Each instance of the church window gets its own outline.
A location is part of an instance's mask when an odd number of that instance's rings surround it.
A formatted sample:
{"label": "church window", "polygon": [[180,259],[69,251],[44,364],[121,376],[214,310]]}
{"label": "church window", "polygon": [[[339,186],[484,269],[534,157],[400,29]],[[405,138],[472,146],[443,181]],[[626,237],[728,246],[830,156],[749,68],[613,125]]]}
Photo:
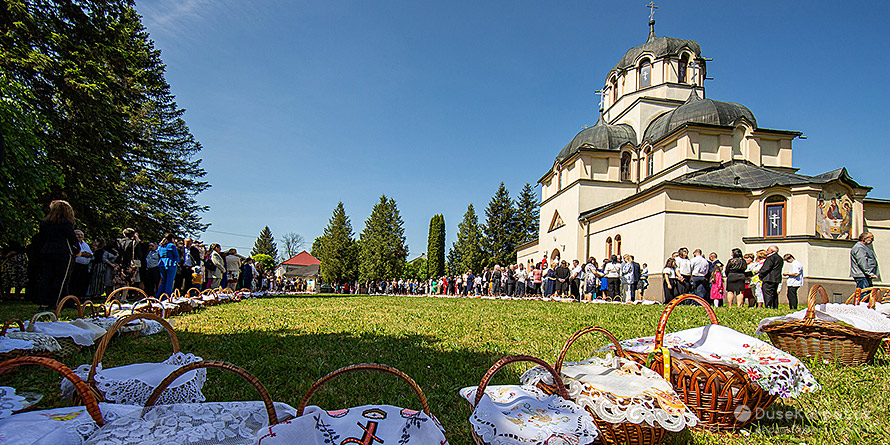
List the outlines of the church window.
{"label": "church window", "polygon": [[647,87],[651,85],[651,68],[652,68],[650,60],[648,59],[644,59],[640,62],[639,73],[639,88]]}
{"label": "church window", "polygon": [[620,180],[625,181],[629,181],[631,178],[631,156],[629,152],[622,153],[620,164]]}
{"label": "church window", "polygon": [[610,83],[611,83],[611,100],[613,104],[618,101],[618,87],[617,78],[613,77]]}
{"label": "church window", "polygon": [[764,237],[781,237],[785,236],[786,220],[786,199],[781,196],[776,195],[768,197],[764,206]]}
{"label": "church window", "polygon": [[652,152],[651,148],[647,148],[645,154],[646,152],[646,178],[651,177],[654,173],[654,155]]}
{"label": "church window", "polygon": [[678,79],[679,83],[688,83],[687,74],[687,69],[689,62],[689,54],[684,54],[681,58],[679,62],[678,71]]}
{"label": "church window", "polygon": [[612,254],[612,250],[613,244],[612,239],[611,237],[607,237],[606,242],[606,252],[605,256],[606,258],[610,258]]}
{"label": "church window", "polygon": [[616,235],[615,237],[616,253],[619,257],[623,254],[621,252],[622,242],[621,237],[620,235]]}

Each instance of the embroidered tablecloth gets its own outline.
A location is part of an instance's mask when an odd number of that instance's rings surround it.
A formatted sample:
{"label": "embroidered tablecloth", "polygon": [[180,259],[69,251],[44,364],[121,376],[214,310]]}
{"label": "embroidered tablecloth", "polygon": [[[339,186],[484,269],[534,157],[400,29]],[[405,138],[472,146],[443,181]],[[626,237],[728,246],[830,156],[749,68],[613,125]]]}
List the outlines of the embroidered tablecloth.
{"label": "embroidered tablecloth", "polygon": [[[605,358],[593,357],[580,362],[565,362],[561,370],[561,376],[567,387],[569,398],[581,406],[588,409],[601,419],[610,423],[624,423],[645,424],[676,432],[698,424],[698,419],[685,405],[673,390],[672,385],[655,372],[631,360],[609,355]],[[554,387],[552,375],[540,366],[529,370],[520,378],[524,385],[536,385],[540,382],[548,386]]]}
{"label": "embroidered tablecloth", "polygon": [[[80,445],[99,428],[82,405],[48,410],[22,412],[0,420],[0,443],[5,444],[27,445],[32,444],[73,445]],[[141,407],[126,405],[99,403],[100,410],[103,418],[106,422],[111,422],[126,414],[140,411]]]}
{"label": "embroidered tablecloth", "polygon": [[10,352],[16,350],[30,350],[34,347],[34,343],[29,340],[25,339],[12,338],[5,336],[0,336],[0,353],[5,353]]}
{"label": "embroidered tablecloth", "polygon": [[[582,407],[557,395],[548,395],[539,389],[531,386],[504,385],[486,387],[485,393],[471,415],[470,423],[475,432],[487,443],[494,445],[522,445],[591,444],[598,438],[599,432],[590,414]],[[472,404],[475,400],[477,386],[460,389],[460,395]]]}
{"label": "embroidered tablecloth", "polygon": [[[705,326],[667,334],[664,338],[664,344],[670,351],[671,357],[690,358],[697,360],[728,365],[742,369],[752,381],[772,395],[783,397],[796,397],[801,394],[817,391],[821,388],[811,373],[796,357],[754,337],[739,332],[721,325],[710,324]],[[654,348],[654,336],[621,341],[624,350],[645,354],[651,353]]]}
{"label": "embroidered tablecloth", "polygon": [[25,398],[19,395],[17,395],[14,388],[5,386],[0,386],[0,419],[6,418],[12,415],[13,412],[24,408]]}
{"label": "embroidered tablecloth", "polygon": [[[822,321],[839,323],[854,327],[865,331],[890,334],[890,319],[879,311],[870,309],[863,305],[859,306],[850,304],[827,303],[817,305],[814,309],[815,318]],[[807,310],[803,309],[783,316],[765,318],[761,320],[755,334],[759,335],[763,334],[762,328],[771,324],[789,321],[799,321],[804,319]]]}

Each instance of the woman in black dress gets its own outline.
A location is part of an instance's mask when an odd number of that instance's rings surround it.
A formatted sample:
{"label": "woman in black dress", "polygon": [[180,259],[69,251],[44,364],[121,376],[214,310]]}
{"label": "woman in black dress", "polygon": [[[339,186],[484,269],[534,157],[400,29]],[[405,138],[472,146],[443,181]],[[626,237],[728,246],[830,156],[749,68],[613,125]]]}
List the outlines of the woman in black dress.
{"label": "woman in black dress", "polygon": [[745,288],[745,272],[747,268],[747,264],[740,249],[734,248],[732,251],[732,257],[728,262],[725,269],[726,273],[726,298],[729,307],[733,307],[734,299],[740,308],[744,301],[744,297],[743,293]]}
{"label": "woman in black dress", "polygon": [[672,300],[679,295],[679,282],[677,278],[676,267],[676,261],[672,258],[668,258],[662,272],[663,276],[663,287],[664,303],[667,304]]}
{"label": "woman in black dress", "polygon": [[74,230],[74,212],[71,206],[66,201],[56,200],[51,203],[49,212],[46,217],[41,223],[38,233],[35,238],[40,258],[41,265],[37,299],[41,310],[56,306],[59,299],[66,294],[69,277],[74,255],[80,252],[79,242],[76,237]]}

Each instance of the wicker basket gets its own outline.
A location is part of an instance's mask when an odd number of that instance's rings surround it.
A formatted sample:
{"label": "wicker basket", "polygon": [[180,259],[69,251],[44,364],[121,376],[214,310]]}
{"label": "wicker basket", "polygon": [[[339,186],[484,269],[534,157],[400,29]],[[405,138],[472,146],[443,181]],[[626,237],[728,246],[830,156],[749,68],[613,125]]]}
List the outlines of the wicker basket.
{"label": "wicker basket", "polygon": [[131,287],[127,286],[116,289],[107,296],[105,303],[107,304],[114,300],[121,300],[120,296],[123,296],[123,301],[126,302],[128,301],[127,296],[131,293],[129,292],[134,292],[138,294],[137,299],[143,299],[149,296],[141,289],[135,287]]}
{"label": "wicker basket", "polygon": [[61,311],[67,301],[71,300],[74,302],[77,312],[77,318],[83,318],[84,313],[84,309],[79,299],[74,295],[68,295],[59,301],[55,310],[55,316],[57,319],[61,317]]}
{"label": "wicker basket", "polygon": [[309,388],[302,398],[297,409],[297,417],[302,416],[312,395],[322,386],[327,382],[338,376],[348,373],[367,370],[378,371],[395,375],[407,383],[414,391],[419,398],[422,410],[425,414],[430,415],[430,409],[427,398],[420,387],[410,376],[395,368],[383,364],[363,363],[343,367],[328,374],[317,381]]}
{"label": "wicker basket", "polygon": [[[766,409],[776,398],[751,381],[746,372],[738,368],[721,364],[671,356],[669,360],[669,380],[680,398],[696,415],[700,421],[699,426],[712,431],[733,431],[741,428],[753,421],[755,416],[738,416],[736,410],[746,406],[752,413],[759,409]],[[712,324],[719,324],[713,309],[706,301],[692,294],[685,294],[673,299],[666,307],[662,314],[656,331],[654,354],[649,355],[626,351],[627,355],[632,359],[663,375],[665,364],[663,343],[668,319],[675,307],[685,300],[692,300],[704,307]]]}
{"label": "wicker basket", "polygon": [[[36,352],[29,349],[16,349],[4,353],[0,353],[0,361],[8,360],[24,356],[34,356],[47,357],[53,354],[45,351]],[[0,332],[0,336],[5,336],[8,328],[14,324],[18,325],[20,331],[24,332],[25,330],[22,320],[18,319],[10,319],[4,323]]]}
{"label": "wicker basket", "polygon": [[[870,332],[836,323],[815,319],[815,309],[817,296],[821,295],[823,303],[828,303],[828,296],[822,285],[813,285],[809,293],[807,311],[803,320],[788,321],[769,325],[762,328],[763,332],[767,333],[775,346],[800,358],[819,356],[823,359],[850,366],[858,365],[871,361],[885,334]],[[875,295],[871,292],[873,308]]]}
{"label": "wicker basket", "polygon": [[[207,289],[200,293],[204,306],[213,306],[219,304],[220,302],[217,291],[216,289]],[[204,299],[208,296],[212,297],[209,299]]]}
{"label": "wicker basket", "polygon": [[[586,407],[587,411],[591,414],[602,435],[602,441],[608,445],[631,444],[643,444],[652,445],[662,443],[667,430],[663,428],[642,423],[638,424],[627,422],[616,424],[607,422],[598,417],[590,408]],[[606,329],[595,326],[581,328],[567,340],[560,352],[554,367],[556,373],[561,375],[564,360],[570,346],[579,338],[585,334],[593,332],[599,332],[606,336],[614,345],[618,356],[624,358],[628,358],[618,340]],[[555,388],[540,383],[536,386],[550,394],[555,393]]]}
{"label": "wicker basket", "polygon": [[162,318],[165,318],[170,315],[167,311],[167,309],[159,299],[152,297],[148,297],[135,302],[132,309],[132,314],[141,313],[150,313],[158,316]]}
{"label": "wicker basket", "polygon": [[[870,308],[874,308],[875,303],[882,303],[886,304],[890,303],[890,287],[869,287],[871,288],[857,289],[846,302],[846,304],[859,304],[863,298],[863,294],[867,294],[871,296]],[[882,341],[881,345],[883,350],[886,355],[890,356],[890,337],[885,337]]]}
{"label": "wicker basket", "polygon": [[[77,344],[71,337],[55,337],[61,348],[61,350],[51,355],[51,357],[62,359],[79,350],[83,347]],[[26,330],[28,332],[34,332],[37,320],[43,316],[49,316],[53,322],[59,321],[58,320],[54,313],[46,311],[48,312],[41,312],[34,315],[30,320]]]}

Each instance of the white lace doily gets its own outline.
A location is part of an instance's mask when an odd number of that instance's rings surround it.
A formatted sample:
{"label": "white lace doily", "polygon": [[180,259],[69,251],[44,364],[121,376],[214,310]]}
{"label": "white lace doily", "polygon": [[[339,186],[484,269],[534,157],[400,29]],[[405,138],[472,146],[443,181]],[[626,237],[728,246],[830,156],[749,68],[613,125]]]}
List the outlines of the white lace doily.
{"label": "white lace doily", "polygon": [[0,386],[0,420],[9,417],[13,412],[21,409],[24,407],[23,403],[25,399],[15,393],[15,389],[7,386]]}
{"label": "white lace doily", "polygon": [[[84,444],[109,445],[164,445],[173,443],[180,444],[255,444],[257,440],[257,433],[268,425],[268,417],[263,402],[216,402],[208,403],[165,405],[154,406],[143,417],[140,410],[108,423],[86,440]],[[295,409],[285,404],[275,403],[276,413],[280,419],[287,419],[295,416]]]}
{"label": "white lace doily", "polygon": [[[98,428],[84,406],[76,406],[40,411],[31,411],[15,414],[5,419],[0,420],[0,443],[21,445],[34,444],[71,445],[82,445],[85,439],[95,432]],[[106,422],[111,422],[127,414],[140,411],[142,407],[103,403],[99,403],[100,410],[103,418]]]}
{"label": "white lace doily", "polygon": [[303,416],[263,429],[257,443],[261,445],[289,444],[316,445],[339,444],[352,438],[352,443],[368,443],[355,441],[370,439],[369,433],[378,439],[373,443],[412,445],[447,445],[443,430],[436,419],[422,412],[385,405],[368,405],[360,407],[330,411],[325,411],[316,406],[310,406],[305,409]]}
{"label": "white lace doily", "polygon": [[5,336],[0,336],[0,353],[5,353],[17,350],[30,350],[34,347],[34,343],[29,340],[12,338]]}
{"label": "white lace doily", "polygon": [[93,332],[94,336],[94,341],[102,337],[108,330],[88,320],[82,319],[75,319],[70,322],[71,324],[80,328],[89,330]]}
{"label": "white lace doily", "polygon": [[[89,346],[94,344],[94,333],[87,329],[83,329],[66,322],[35,322],[33,332],[43,334],[58,338],[62,338],[67,337],[72,339],[75,344],[82,346]],[[31,323],[29,321],[24,323],[27,332]]]}
{"label": "white lace doily", "polygon": [[[604,358],[593,357],[580,362],[567,362],[562,365],[561,376],[568,387],[569,398],[601,419],[609,423],[622,423],[645,424],[675,432],[681,431],[688,426],[695,426],[699,420],[685,405],[673,390],[672,385],[655,372],[631,360],[609,355]],[[534,386],[540,383],[554,388],[553,377],[541,366],[528,370],[521,378],[522,384]]]}
{"label": "white lace doily", "polygon": [[[179,352],[172,355],[161,363],[139,363],[104,369],[99,363],[95,376],[96,387],[104,394],[105,401],[122,404],[144,405],[155,388],[171,373],[186,364],[203,360],[192,354],[186,354]],[[202,402],[205,398],[201,391],[206,378],[206,369],[201,368],[187,372],[172,382],[162,393],[157,404],[193,403]],[[64,397],[70,397],[74,392],[74,386],[65,378],[60,386]],[[86,382],[91,365],[83,364],[73,371]]]}
{"label": "white lace doily", "polygon": [[[816,319],[828,322],[842,323],[865,331],[879,333],[890,333],[890,319],[881,313],[863,306],[848,304],[829,303],[816,305],[814,313]],[[766,318],[761,320],[755,334],[759,335],[763,334],[762,327],[778,322],[803,320],[806,313],[806,308],[793,313],[782,316]]]}
{"label": "white lace doily", "polygon": [[6,337],[17,340],[24,340],[32,343],[33,347],[31,349],[32,351],[53,353],[60,351],[62,349],[58,342],[54,337],[44,334],[29,332],[16,331],[12,332],[7,332]]}
{"label": "white lace doily", "polygon": [[[505,385],[486,387],[485,393],[471,415],[470,423],[476,433],[487,443],[493,445],[548,445],[557,443],[588,444],[593,443],[599,435],[599,431],[595,425],[592,416],[583,408],[571,401],[562,398],[557,395],[547,395],[540,390],[530,386]],[[475,399],[477,387],[466,387],[459,394],[472,404]]]}

